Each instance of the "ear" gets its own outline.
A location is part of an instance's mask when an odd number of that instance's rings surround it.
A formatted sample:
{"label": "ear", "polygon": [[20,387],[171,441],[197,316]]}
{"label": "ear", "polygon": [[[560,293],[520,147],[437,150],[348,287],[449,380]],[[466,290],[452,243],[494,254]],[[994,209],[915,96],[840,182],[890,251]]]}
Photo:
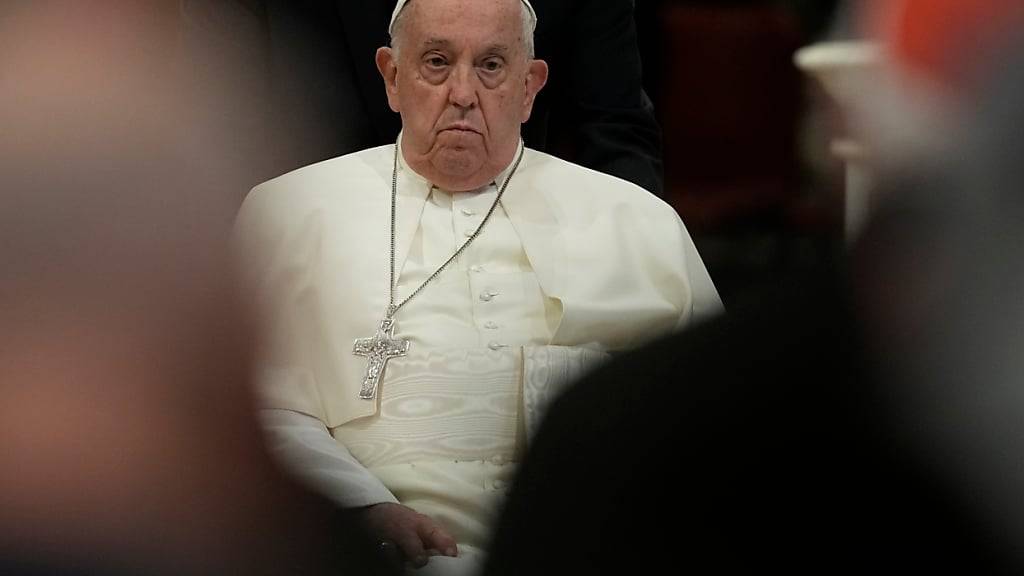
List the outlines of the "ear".
{"label": "ear", "polygon": [[548,66],[546,62],[542,60],[532,60],[529,65],[525,84],[526,96],[523,103],[523,108],[521,118],[521,122],[526,122],[530,117],[535,100],[537,95],[547,82],[548,74]]}
{"label": "ear", "polygon": [[400,112],[400,108],[398,96],[397,75],[397,65],[394,51],[388,47],[381,47],[376,51],[375,61],[379,72],[384,80],[385,88],[390,108],[395,112]]}

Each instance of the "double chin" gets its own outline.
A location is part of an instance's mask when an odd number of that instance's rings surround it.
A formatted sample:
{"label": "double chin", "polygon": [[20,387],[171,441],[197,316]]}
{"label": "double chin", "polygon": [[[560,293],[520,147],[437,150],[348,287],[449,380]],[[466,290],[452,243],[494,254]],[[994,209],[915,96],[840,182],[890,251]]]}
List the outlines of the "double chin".
{"label": "double chin", "polygon": [[497,175],[500,169],[490,167],[486,161],[486,156],[483,150],[475,150],[468,148],[451,148],[443,147],[433,151],[428,160],[432,175],[425,175],[437,186],[448,191],[457,192],[474,190],[489,184]]}
{"label": "double chin", "polygon": [[494,148],[490,147],[482,134],[471,130],[441,130],[434,138],[428,150],[417,158],[406,158],[410,165],[415,171],[441,189],[453,192],[460,192],[476,190],[491,183],[510,160],[494,162]]}

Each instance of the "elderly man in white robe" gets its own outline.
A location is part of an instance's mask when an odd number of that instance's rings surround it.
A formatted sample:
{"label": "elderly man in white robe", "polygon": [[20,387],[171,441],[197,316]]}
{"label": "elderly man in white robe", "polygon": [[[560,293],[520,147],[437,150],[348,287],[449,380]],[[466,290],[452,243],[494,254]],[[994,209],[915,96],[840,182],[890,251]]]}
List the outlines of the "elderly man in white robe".
{"label": "elderly man in white robe", "polygon": [[260,370],[270,446],[289,467],[344,507],[357,510],[380,541],[393,543],[413,568],[447,574],[472,572],[478,565],[504,490],[548,399],[597,361],[718,312],[722,304],[686,229],[670,207],[636,185],[524,148],[519,131],[548,75],[546,63],[533,59],[532,36],[537,18],[528,0],[405,0],[397,3],[391,27],[392,44],[375,55],[390,106],[401,115],[403,129],[396,143],[307,166],[256,187],[244,202],[236,226],[246,273],[266,314],[266,340]]}

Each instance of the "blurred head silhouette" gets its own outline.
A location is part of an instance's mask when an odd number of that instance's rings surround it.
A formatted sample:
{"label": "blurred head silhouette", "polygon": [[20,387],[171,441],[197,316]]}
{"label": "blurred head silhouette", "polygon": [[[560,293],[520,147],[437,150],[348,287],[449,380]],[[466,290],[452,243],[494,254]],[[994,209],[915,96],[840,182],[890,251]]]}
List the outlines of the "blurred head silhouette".
{"label": "blurred head silhouette", "polygon": [[225,244],[237,194],[212,195],[206,163],[215,163],[224,134],[196,133],[194,105],[177,51],[176,2],[5,2],[0,9],[0,223],[0,487],[0,558],[17,566],[0,566],[4,573],[76,570],[83,573],[175,574],[316,572],[324,566],[327,535],[311,498],[289,484],[264,455],[248,386],[249,333],[247,316],[234,294]]}

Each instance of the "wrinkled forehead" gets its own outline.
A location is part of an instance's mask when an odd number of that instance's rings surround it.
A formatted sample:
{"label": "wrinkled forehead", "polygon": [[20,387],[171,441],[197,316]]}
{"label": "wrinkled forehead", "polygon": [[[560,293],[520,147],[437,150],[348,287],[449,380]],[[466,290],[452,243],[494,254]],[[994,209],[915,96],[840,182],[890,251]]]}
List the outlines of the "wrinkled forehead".
{"label": "wrinkled forehead", "polygon": [[[388,30],[390,35],[394,36],[394,27],[399,15],[403,10],[412,0],[399,0],[397,2],[391,18]],[[532,20],[536,23],[537,15],[529,0],[520,0],[522,4],[529,12]],[[486,2],[492,2],[495,0],[479,0]]]}

